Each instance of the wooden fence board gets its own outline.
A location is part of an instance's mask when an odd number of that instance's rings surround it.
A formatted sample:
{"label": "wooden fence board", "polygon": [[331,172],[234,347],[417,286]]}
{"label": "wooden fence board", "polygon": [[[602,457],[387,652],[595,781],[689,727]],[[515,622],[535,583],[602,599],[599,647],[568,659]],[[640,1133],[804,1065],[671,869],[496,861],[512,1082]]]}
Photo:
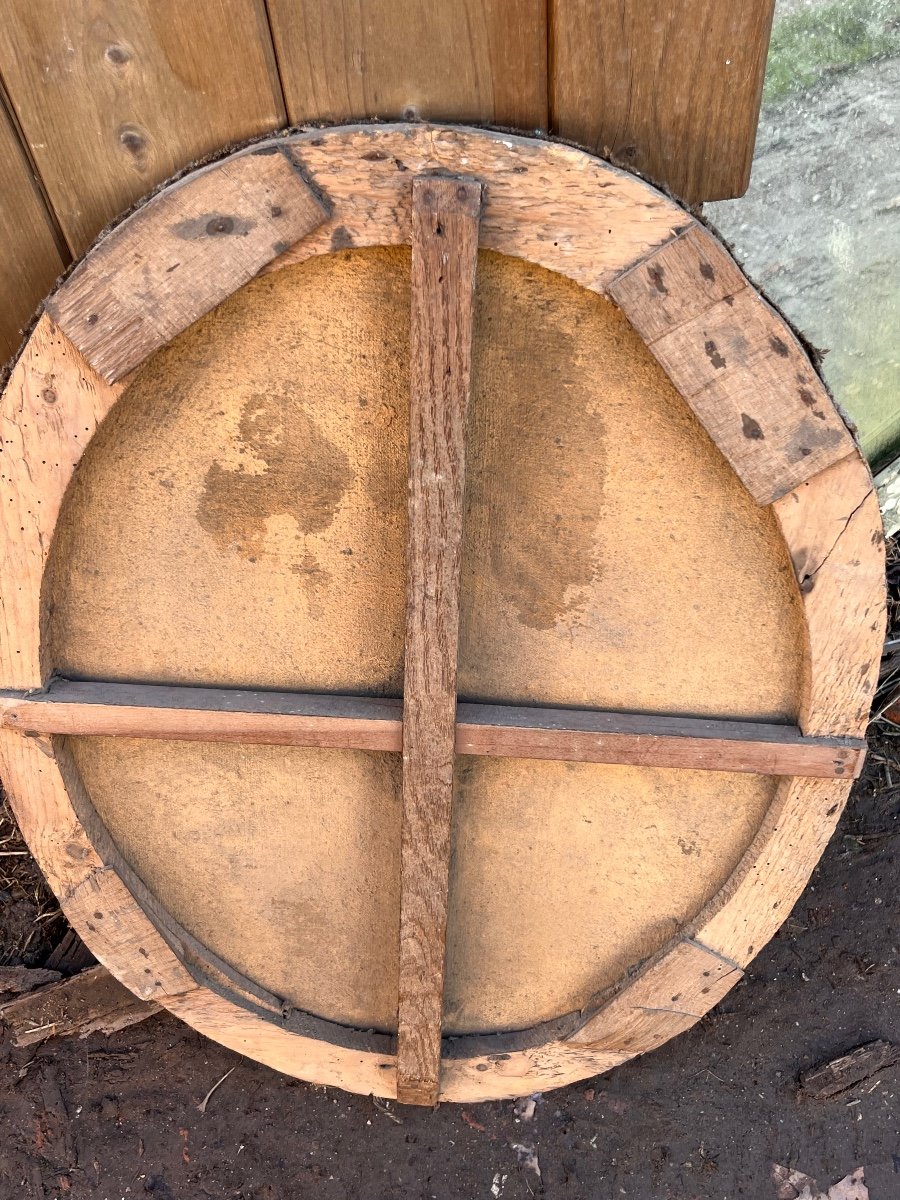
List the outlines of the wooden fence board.
{"label": "wooden fence board", "polygon": [[749,0],[741,5],[693,0],[550,0],[550,118],[553,131],[591,150],[617,158],[692,203],[739,196],[746,190],[753,151],[774,0]]}
{"label": "wooden fence board", "polygon": [[0,69],[48,194],[73,253],[81,253],[105,224],[167,177],[222,146],[260,134],[284,124],[283,104],[262,0],[107,0],[102,5],[56,0],[7,0],[0,28]]}
{"label": "wooden fence board", "polygon": [[294,121],[421,117],[447,121],[500,124],[527,130],[547,129],[546,10],[544,0],[448,0],[432,5],[407,0],[270,0],[269,10],[290,120]]}
{"label": "wooden fence board", "polygon": [[0,100],[0,161],[3,169],[0,190],[0,366],[13,355],[19,347],[24,326],[65,265],[56,240],[53,225],[10,117]]}

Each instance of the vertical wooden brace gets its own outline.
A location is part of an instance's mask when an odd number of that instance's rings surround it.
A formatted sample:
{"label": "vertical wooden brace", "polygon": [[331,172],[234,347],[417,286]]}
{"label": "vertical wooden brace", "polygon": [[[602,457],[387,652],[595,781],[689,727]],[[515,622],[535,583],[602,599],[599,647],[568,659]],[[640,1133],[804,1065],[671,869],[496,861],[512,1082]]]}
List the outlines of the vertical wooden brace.
{"label": "vertical wooden brace", "polygon": [[431,1105],[438,1101],[454,755],[465,424],[471,373],[472,320],[482,185],[466,179],[422,176],[413,179],[412,228],[412,301],[406,641],[403,730],[403,768],[398,1036],[398,1100]]}

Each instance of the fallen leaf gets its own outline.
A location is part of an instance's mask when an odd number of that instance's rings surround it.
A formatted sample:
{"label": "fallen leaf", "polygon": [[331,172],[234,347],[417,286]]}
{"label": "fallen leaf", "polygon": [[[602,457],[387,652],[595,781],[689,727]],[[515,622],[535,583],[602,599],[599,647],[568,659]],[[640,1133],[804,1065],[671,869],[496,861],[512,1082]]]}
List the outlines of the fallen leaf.
{"label": "fallen leaf", "polygon": [[869,1193],[864,1181],[864,1168],[860,1167],[833,1185],[826,1191],[821,1190],[816,1180],[804,1173],[778,1164],[773,1164],[772,1175],[776,1188],[776,1200],[869,1200]]}
{"label": "fallen leaf", "polygon": [[533,1172],[538,1178],[541,1178],[541,1171],[535,1147],[532,1145],[517,1143],[512,1143],[511,1148],[516,1152],[519,1165],[525,1170]]}

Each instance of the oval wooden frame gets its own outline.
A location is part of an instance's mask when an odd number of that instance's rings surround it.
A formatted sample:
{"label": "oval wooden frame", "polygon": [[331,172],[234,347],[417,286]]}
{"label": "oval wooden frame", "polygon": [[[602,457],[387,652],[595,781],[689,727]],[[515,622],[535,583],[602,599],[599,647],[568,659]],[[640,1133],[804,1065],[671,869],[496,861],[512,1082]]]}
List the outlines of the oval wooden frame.
{"label": "oval wooden frame", "polygon": [[[53,664],[42,661],[41,586],[63,495],[87,445],[139,362],[261,270],[274,270],[336,249],[410,242],[410,177],[424,172],[474,176],[486,186],[480,246],[530,260],[611,298],[628,316],[751,494],[774,512],[795,568],[809,638],[799,726],[807,734],[862,736],[877,676],[885,619],[883,541],[879,509],[867,466],[790,327],[756,293],[722,245],[687,211],[637,178],[568,146],[470,129],[424,125],[371,125],[307,131],[262,142],[191,174],[162,190],[104,238],[54,294],[21,354],[2,399],[2,508],[0,512],[0,670],[6,688],[41,689]],[[675,939],[586,1012],[522,1038],[445,1039],[440,1098],[467,1102],[527,1094],[605,1071],[685,1030],[720,1000],[789,913],[830,837],[848,793],[851,779],[783,778],[759,831],[726,885]],[[25,736],[6,725],[0,731],[2,774],[21,829],[67,916],[99,960],[139,997],[152,998],[201,1032],[242,1053],[309,1081],[387,1097],[396,1096],[396,1061],[384,1036],[368,1049],[352,1038],[324,1041],[319,1026],[287,1027],[253,987],[216,987],[209,960],[202,975],[190,970],[191,941],[147,916],[153,898],[134,899],[140,888],[84,815],[89,805],[63,743],[53,737]],[[162,263],[173,246],[189,261],[178,282]],[[154,300],[154,327],[141,324],[149,290]]]}

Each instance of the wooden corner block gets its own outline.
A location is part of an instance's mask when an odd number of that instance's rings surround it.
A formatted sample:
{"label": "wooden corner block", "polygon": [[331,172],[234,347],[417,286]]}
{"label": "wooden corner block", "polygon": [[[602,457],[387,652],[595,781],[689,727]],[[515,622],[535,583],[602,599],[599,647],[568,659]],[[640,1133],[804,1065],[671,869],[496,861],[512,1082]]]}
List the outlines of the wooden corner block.
{"label": "wooden corner block", "polygon": [[89,363],[107,382],[115,382],[253,277],[264,266],[324,222],[328,214],[323,203],[279,146],[270,144],[225,159],[164,189],[98,243],[79,267],[47,303],[47,310]]}
{"label": "wooden corner block", "polygon": [[652,351],[756,501],[765,506],[855,450],[853,440],[803,349],[765,302],[749,288],[732,297],[725,298],[701,316],[651,344]]}
{"label": "wooden corner block", "polygon": [[697,225],[615,280],[608,289],[753,497],[765,506],[855,450],[853,440],[803,348],[774,310],[751,288],[735,263],[705,230]]}
{"label": "wooden corner block", "polygon": [[656,1048],[694,1024],[731,989],[743,973],[737,965],[715,954],[696,942],[685,940],[650,965],[583,1025],[567,1042],[571,1045],[589,1047],[593,1050],[616,1052],[634,1055]]}

